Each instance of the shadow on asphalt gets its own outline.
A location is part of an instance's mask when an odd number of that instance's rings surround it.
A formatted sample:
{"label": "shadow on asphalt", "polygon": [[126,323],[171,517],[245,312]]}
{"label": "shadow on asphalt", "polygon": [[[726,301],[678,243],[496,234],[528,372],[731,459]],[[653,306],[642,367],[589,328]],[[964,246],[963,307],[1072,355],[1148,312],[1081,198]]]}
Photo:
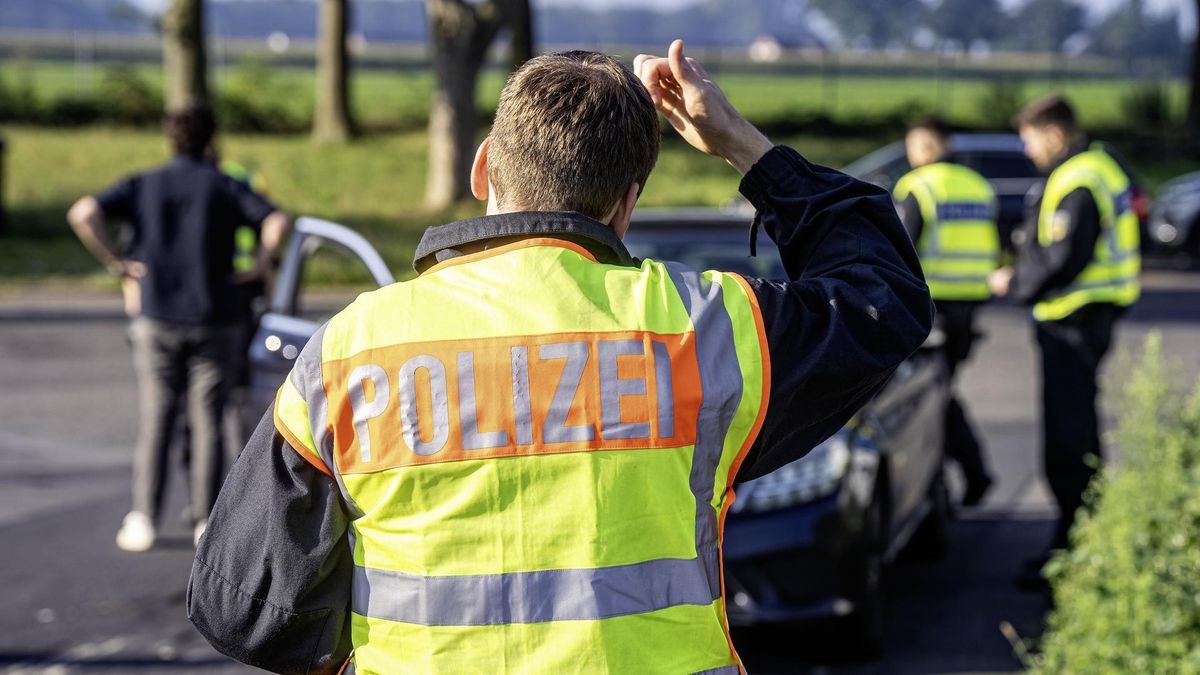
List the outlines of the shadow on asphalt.
{"label": "shadow on asphalt", "polygon": [[135,657],[95,658],[73,658],[52,654],[6,652],[0,654],[0,667],[16,668],[19,672],[24,669],[44,669],[48,672],[61,672],[64,668],[71,672],[78,669],[85,669],[89,672],[108,672],[123,673],[132,670],[143,670],[152,669],[156,672],[173,671],[188,673],[200,668],[210,668],[229,665],[230,661],[224,658],[198,659],[178,659],[150,657],[142,658]]}
{"label": "shadow on asphalt", "polygon": [[834,622],[785,624],[733,630],[734,641],[748,671],[757,675],[787,673],[904,674],[983,672],[1015,672],[1024,669],[1000,629],[1001,623],[1010,623],[1023,640],[1036,640],[1041,634],[1044,616],[1049,607],[1047,596],[1018,592],[1011,581],[1021,560],[1039,551],[1048,539],[1053,521],[1042,519],[1024,519],[1006,514],[990,514],[986,517],[961,520],[952,524],[950,553],[942,561],[926,562],[904,555],[889,569],[885,580],[887,601],[887,633],[885,653],[873,661],[856,652],[854,637]]}

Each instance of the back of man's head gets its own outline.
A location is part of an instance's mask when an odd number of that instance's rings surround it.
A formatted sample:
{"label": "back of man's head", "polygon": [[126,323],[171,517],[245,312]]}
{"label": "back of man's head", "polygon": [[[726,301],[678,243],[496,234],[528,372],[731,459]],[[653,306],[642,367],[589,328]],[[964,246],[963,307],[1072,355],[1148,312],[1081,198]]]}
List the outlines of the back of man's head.
{"label": "back of man's head", "polygon": [[177,108],[168,112],[164,121],[164,130],[173,149],[176,153],[198,158],[202,156],[209,147],[216,130],[215,117],[210,107],[203,104],[194,104]]}
{"label": "back of man's head", "polygon": [[1057,94],[1050,94],[1031,101],[1016,117],[1016,126],[1025,127],[1044,128],[1050,126],[1058,127],[1067,136],[1075,135],[1080,132],[1074,108],[1067,99]]}
{"label": "back of man's head", "polygon": [[607,216],[635,183],[643,188],[659,153],[660,135],[657,112],[643,84],[623,65],[607,55],[581,50],[535,57],[511,75],[502,93],[491,134],[487,168],[497,202],[503,210],[576,211],[598,220]]}

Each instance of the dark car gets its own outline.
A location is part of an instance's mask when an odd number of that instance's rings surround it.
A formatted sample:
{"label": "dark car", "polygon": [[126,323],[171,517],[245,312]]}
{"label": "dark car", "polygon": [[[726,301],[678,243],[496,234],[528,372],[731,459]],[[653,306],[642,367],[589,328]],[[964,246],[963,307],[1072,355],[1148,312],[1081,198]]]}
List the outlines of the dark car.
{"label": "dark car", "polygon": [[[882,642],[883,622],[881,588],[883,567],[914,538],[935,551],[944,545],[944,525],[950,511],[942,471],[941,416],[948,397],[948,376],[940,350],[922,349],[901,365],[888,385],[847,426],[803,458],[768,475],[736,486],[736,498],[725,523],[724,565],[730,622],[740,625],[808,619],[838,619],[853,623],[855,638],[863,650],[877,650]],[[264,316],[250,353],[252,367],[251,390],[255,406],[268,407],[297,354],[319,324],[351,300],[354,293],[332,296],[316,292],[305,282],[322,253],[349,256],[361,270],[362,288],[391,283],[393,279],[377,252],[359,235],[337,224],[300,218],[283,260],[269,313]],[[639,210],[625,242],[635,256],[679,261],[699,269],[715,269],[771,278],[784,278],[777,250],[765,235],[760,237],[758,257],[748,257],[748,218],[707,210]]]}
{"label": "dark car", "polygon": [[1162,186],[1150,214],[1144,236],[1144,248],[1147,253],[1162,255],[1178,266],[1183,267],[1200,263],[1200,171],[1175,178]]}

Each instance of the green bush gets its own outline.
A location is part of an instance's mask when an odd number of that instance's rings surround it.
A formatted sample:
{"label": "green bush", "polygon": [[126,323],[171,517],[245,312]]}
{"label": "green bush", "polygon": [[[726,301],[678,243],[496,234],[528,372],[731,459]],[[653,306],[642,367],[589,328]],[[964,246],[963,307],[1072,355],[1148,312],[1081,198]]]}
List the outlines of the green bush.
{"label": "green bush", "polygon": [[217,95],[215,105],[218,122],[223,130],[235,132],[270,133],[283,133],[303,131],[311,127],[311,116],[294,117],[285,102],[296,93],[273,76],[273,70],[261,62],[248,59],[239,64]]}
{"label": "green bush", "polygon": [[1147,341],[1143,361],[1126,384],[1116,437],[1121,451],[1120,465],[1105,469],[1091,489],[1091,512],[1082,517],[1072,534],[1073,549],[1053,559],[1048,569],[1056,602],[1034,671],[1041,673],[1200,673],[1200,383],[1189,397],[1180,395],[1163,363],[1160,336],[1152,335]]}
{"label": "green bush", "polygon": [[148,126],[158,123],[162,116],[163,106],[162,94],[134,69],[128,66],[116,66],[105,71],[100,84],[98,98],[105,120],[115,124],[133,126]]}
{"label": "green bush", "polygon": [[1024,83],[1018,80],[1002,78],[992,81],[984,94],[979,97],[977,104],[978,115],[983,124],[987,128],[999,130],[1010,130],[1014,120],[1026,102],[1025,89]]}
{"label": "green bush", "polygon": [[1164,129],[1170,126],[1172,121],[1170,96],[1167,86],[1159,81],[1140,85],[1122,97],[1120,103],[1124,118],[1130,127],[1137,131],[1148,131]]}

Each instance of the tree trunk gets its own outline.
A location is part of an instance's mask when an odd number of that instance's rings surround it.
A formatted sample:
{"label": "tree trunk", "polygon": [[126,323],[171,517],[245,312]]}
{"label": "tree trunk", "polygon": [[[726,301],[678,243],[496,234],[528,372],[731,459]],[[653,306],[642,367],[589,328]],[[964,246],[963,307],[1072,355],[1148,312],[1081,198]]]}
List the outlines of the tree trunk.
{"label": "tree trunk", "polygon": [[354,131],[348,96],[349,63],[347,49],[348,11],[348,0],[319,0],[319,39],[317,57],[317,70],[313,133],[313,137],[317,142],[332,143],[344,142],[353,135]]}
{"label": "tree trunk", "polygon": [[509,3],[509,28],[511,35],[511,67],[514,71],[535,55],[535,38],[532,17],[532,12],[529,0],[514,0]]}
{"label": "tree trunk", "polygon": [[506,16],[497,1],[470,3],[461,0],[427,0],[426,7],[429,20],[431,49],[435,80],[429,125],[430,146],[426,192],[426,205],[432,209],[440,210],[470,198],[469,175],[475,149],[476,119],[476,81],[488,49]]}
{"label": "tree trunk", "polygon": [[207,102],[209,98],[207,78],[203,0],[172,0],[163,18],[164,70],[166,91],[165,102],[168,110],[188,105]]}
{"label": "tree trunk", "polygon": [[[1200,148],[1200,33],[1194,39],[1191,58],[1189,103],[1187,120],[1193,148]],[[1200,0],[1196,0],[1195,5],[1196,14],[1200,18]]]}

